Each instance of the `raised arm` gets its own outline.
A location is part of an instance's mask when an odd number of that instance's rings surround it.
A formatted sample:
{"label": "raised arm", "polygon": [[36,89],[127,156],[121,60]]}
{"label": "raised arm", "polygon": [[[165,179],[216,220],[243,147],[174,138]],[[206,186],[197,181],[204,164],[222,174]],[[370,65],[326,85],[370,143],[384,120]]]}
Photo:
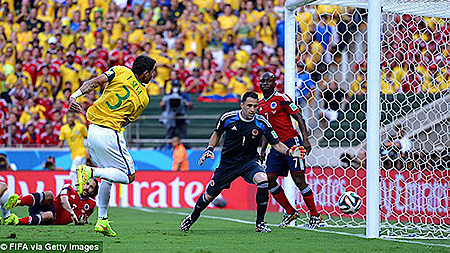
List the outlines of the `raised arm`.
{"label": "raised arm", "polygon": [[82,113],[82,110],[81,105],[75,100],[79,97],[89,93],[101,85],[102,85],[108,82],[108,77],[104,74],[102,74],[92,79],[85,81],[81,87],[70,96],[69,101],[69,110],[73,111],[77,113]]}

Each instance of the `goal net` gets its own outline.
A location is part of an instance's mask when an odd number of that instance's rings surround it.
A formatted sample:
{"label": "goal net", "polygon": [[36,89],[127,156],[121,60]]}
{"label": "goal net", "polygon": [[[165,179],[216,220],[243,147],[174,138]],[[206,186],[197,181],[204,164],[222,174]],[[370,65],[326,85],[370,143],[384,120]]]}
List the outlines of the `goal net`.
{"label": "goal net", "polygon": [[[449,1],[382,0],[381,26],[380,82],[368,85],[380,85],[380,124],[367,126],[368,44],[368,1],[287,1],[285,9],[295,16],[295,35],[286,34],[286,91],[295,98],[307,123],[313,148],[307,159],[308,169],[307,179],[313,190],[325,226],[362,228],[366,226],[367,200],[366,167],[367,128],[379,128],[380,204],[380,236],[419,238],[450,238],[450,156],[449,152],[450,142],[450,97],[449,88],[450,38]],[[357,213],[352,215],[343,214],[338,208],[337,200],[344,191],[354,191],[362,197],[363,205]],[[309,213],[299,192],[295,191],[294,197],[297,205],[304,214]],[[295,57],[289,57],[288,47],[295,42]],[[291,87],[288,76],[293,76],[295,70],[295,87]],[[286,19],[287,33],[294,27]],[[288,66],[289,61],[295,61],[295,69]]]}

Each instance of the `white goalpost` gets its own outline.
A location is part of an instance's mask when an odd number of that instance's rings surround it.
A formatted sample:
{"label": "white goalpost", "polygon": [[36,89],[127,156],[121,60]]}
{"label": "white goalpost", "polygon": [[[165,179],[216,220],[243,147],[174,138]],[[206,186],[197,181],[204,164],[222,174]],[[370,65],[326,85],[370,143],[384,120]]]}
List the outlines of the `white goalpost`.
{"label": "white goalpost", "polygon": [[[312,188],[325,225],[332,227],[365,228],[367,238],[389,237],[426,238],[450,238],[450,112],[450,98],[449,91],[450,67],[450,1],[432,0],[287,0],[285,4],[285,93],[298,103],[309,129],[313,149],[307,160],[309,170],[307,179]],[[338,209],[337,200],[344,191],[354,191],[362,197],[363,205],[360,211],[353,215],[345,215]],[[301,196],[291,180],[287,178],[284,183],[289,200],[306,214],[307,210],[302,202]],[[315,86],[305,86],[305,76],[313,82]]]}

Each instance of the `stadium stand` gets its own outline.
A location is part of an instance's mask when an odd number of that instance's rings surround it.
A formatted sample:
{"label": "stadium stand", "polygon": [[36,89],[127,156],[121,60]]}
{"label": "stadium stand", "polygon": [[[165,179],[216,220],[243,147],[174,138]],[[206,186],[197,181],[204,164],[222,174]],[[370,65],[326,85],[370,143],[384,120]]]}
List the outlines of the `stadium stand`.
{"label": "stadium stand", "polygon": [[[163,139],[164,126],[158,122],[157,117],[161,112],[157,107],[160,97],[171,90],[171,84],[177,80],[181,82],[183,89],[188,89],[195,107],[189,111],[190,125],[188,131],[188,139],[206,139],[217,115],[229,109],[236,108],[236,104],[226,103],[238,100],[240,94],[247,89],[259,91],[259,74],[269,70],[276,75],[278,83],[277,90],[283,90],[284,84],[284,19],[284,0],[249,1],[245,0],[228,1],[186,0],[147,1],[137,0],[119,1],[111,0],[21,1],[3,0],[0,7],[0,80],[1,84],[0,105],[0,146],[50,146],[54,144],[41,143],[46,123],[51,122],[55,136],[64,123],[68,96],[85,81],[118,64],[130,67],[138,54],[147,53],[157,60],[157,72],[148,87],[153,102],[144,114],[144,118],[130,128],[131,144],[139,145],[143,139]],[[449,72],[443,66],[450,58],[448,42],[450,27],[433,26],[425,18],[419,22],[419,27],[411,26],[407,15],[397,19],[389,38],[390,46],[403,47],[405,54],[400,56],[409,59],[410,66],[398,66],[387,46],[383,47],[383,64],[382,91],[387,94],[385,98],[400,102],[411,93],[426,94],[438,94],[448,89]],[[309,107],[318,100],[314,93],[326,89],[327,72],[332,71],[326,66],[331,60],[337,64],[341,61],[339,51],[346,47],[346,31],[352,32],[358,29],[367,29],[361,20],[367,18],[363,11],[358,11],[351,17],[340,15],[340,7],[318,5],[320,6],[302,8],[297,14],[302,42],[298,49],[299,60],[314,82],[317,91],[312,91],[305,106]],[[359,142],[364,139],[365,115],[365,104],[355,94],[360,97],[365,94],[365,62],[351,70],[355,80],[346,90],[353,111],[340,111],[337,121],[332,122],[326,128],[320,143],[332,146],[335,139],[345,138],[348,143]],[[427,27],[429,34],[405,44],[404,31],[413,31]],[[102,90],[98,89],[81,100],[85,110],[98,97]],[[441,53],[439,58],[429,54],[433,50]],[[83,115],[79,115],[79,122],[87,123]],[[234,87],[227,87],[231,79]],[[337,31],[344,36],[335,36]]]}

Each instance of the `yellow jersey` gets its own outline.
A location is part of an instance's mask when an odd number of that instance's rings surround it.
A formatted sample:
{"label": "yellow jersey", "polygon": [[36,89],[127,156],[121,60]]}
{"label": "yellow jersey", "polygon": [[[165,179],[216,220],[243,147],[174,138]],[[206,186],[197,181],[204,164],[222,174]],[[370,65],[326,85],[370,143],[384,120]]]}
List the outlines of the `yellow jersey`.
{"label": "yellow jersey", "polygon": [[87,152],[85,147],[84,146],[83,141],[88,135],[87,131],[86,126],[75,121],[75,125],[72,129],[69,125],[70,124],[65,124],[61,129],[60,135],[59,139],[62,141],[66,140],[68,144],[71,151],[72,159],[73,159],[78,156],[85,157],[86,159],[87,155]]}
{"label": "yellow jersey", "polygon": [[235,76],[231,78],[231,79],[228,86],[228,89],[232,89],[232,93],[236,94],[240,96],[246,92],[253,89],[253,84],[248,76],[238,77],[239,76]]}
{"label": "yellow jersey", "polygon": [[99,99],[95,101],[93,105],[88,110],[86,115],[89,122],[98,125],[110,128],[119,132],[126,121],[132,122],[136,120],[146,108],[149,102],[146,84],[141,83],[132,71],[128,68],[124,66],[114,66],[104,73],[108,79],[108,83]]}

